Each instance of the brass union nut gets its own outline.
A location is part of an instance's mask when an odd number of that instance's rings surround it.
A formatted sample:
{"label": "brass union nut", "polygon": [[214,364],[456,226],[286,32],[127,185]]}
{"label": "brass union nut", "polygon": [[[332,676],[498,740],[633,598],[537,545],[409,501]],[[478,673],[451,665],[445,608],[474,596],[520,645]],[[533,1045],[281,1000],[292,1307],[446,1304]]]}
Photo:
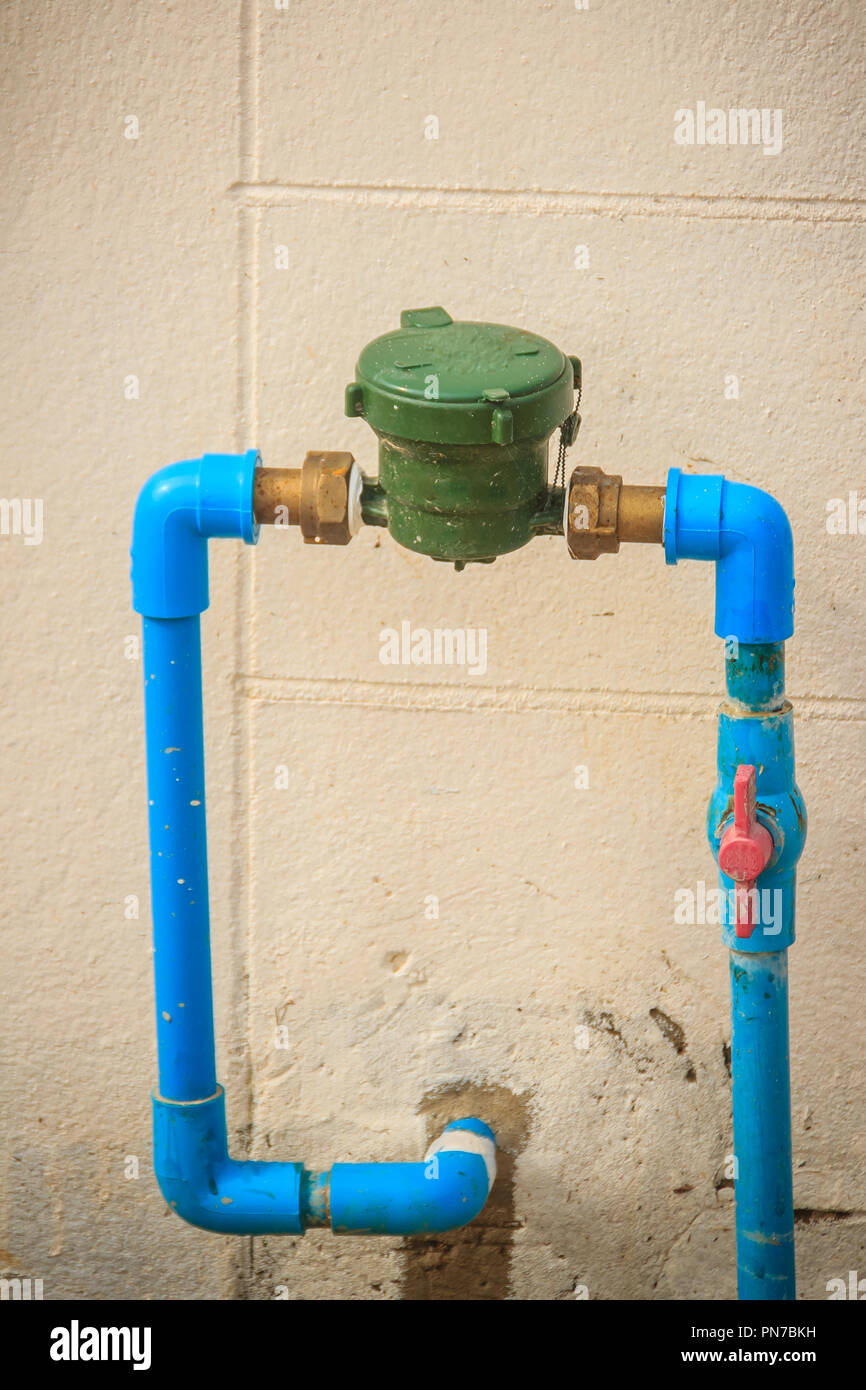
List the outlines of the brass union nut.
{"label": "brass union nut", "polygon": [[299,518],[300,526],[305,542],[338,545],[347,545],[360,526],[360,499],[361,477],[351,454],[344,452],[308,452],[304,460],[301,472]]}
{"label": "brass union nut", "polygon": [[565,513],[565,532],[569,553],[573,558],[593,560],[603,553],[618,553],[619,539],[617,532],[617,519],[622,478],[617,475],[607,475],[600,469],[592,467],[577,467],[572,473],[568,489]]}

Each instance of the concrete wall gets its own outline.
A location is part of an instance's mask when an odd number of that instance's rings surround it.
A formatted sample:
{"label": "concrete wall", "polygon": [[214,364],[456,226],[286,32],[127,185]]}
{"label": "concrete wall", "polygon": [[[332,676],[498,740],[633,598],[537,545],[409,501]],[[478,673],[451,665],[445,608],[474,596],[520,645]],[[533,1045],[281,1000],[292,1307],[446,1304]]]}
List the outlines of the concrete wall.
{"label": "concrete wall", "polygon": [[[458,575],[365,530],[348,550],[310,550],[295,533],[266,533],[256,552],[212,546],[212,607],[204,621],[212,887],[220,1059],[236,1153],[329,1161],[416,1158],[441,1121],[476,1110],[497,1127],[505,1150],[495,1196],[477,1226],[444,1240],[222,1239],[185,1227],[164,1209],[150,1171],[148,1091],[155,1080],[140,681],[127,579],[129,519],[140,482],[162,462],[257,443],[270,465],[297,465],[307,448],[349,449],[375,473],[374,436],[341,412],[358,349],[417,304],[528,327],[584,359],[584,423],[575,459],[654,484],[674,465],[750,481],[776,493],[792,517],[798,557],[798,631],[788,653],[801,779],[811,819],[791,973],[795,1168],[801,1297],[825,1298],[828,1279],[866,1270],[866,1105],[862,1085],[866,644],[862,639],[866,534],[828,532],[828,501],[866,490],[856,429],[863,208],[855,138],[864,22],[857,0],[746,0],[733,7],[609,0],[348,3],[104,3],[63,9],[15,2],[2,7],[7,130],[4,496],[43,500],[44,539],[0,536],[4,604],[4,928],[0,1276],[43,1278],[45,1297],[228,1298],[510,1298],[723,1298],[734,1293],[726,958],[715,927],[674,923],[674,891],[714,879],[702,823],[714,775],[714,713],[723,675],[708,566],[666,567],[648,546],[578,566],[556,538]],[[487,672],[381,665],[379,632],[401,623],[487,629]],[[782,149],[675,143],[675,111],[702,103],[781,111]]]}

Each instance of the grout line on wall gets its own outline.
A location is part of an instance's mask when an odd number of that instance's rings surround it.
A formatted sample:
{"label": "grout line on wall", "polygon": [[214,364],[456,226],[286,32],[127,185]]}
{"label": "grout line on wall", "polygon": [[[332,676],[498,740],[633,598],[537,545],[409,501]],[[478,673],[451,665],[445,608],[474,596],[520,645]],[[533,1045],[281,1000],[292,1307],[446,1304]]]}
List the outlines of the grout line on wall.
{"label": "grout line on wall", "polygon": [[[232,958],[234,979],[231,992],[233,1015],[232,1039],[243,1048],[243,1060],[239,1066],[244,1109],[239,1126],[249,1133],[252,1120],[251,1031],[250,993],[252,900],[251,895],[251,763],[249,752],[252,727],[249,702],[239,692],[236,678],[232,713],[232,814],[234,823],[243,829],[238,835],[232,862],[231,888]],[[246,207],[239,208],[238,255],[237,423],[235,447],[243,452],[255,438],[256,409],[255,380],[257,313],[255,286],[255,226],[258,214]],[[236,550],[234,660],[236,673],[256,659],[251,618],[253,603],[255,550],[251,558],[244,547]]]}
{"label": "grout line on wall", "polygon": [[[230,993],[232,1004],[232,1042],[242,1047],[241,1059],[232,1058],[232,1081],[237,1067],[239,1096],[233,1104],[243,1108],[237,1119],[248,1143],[252,1135],[255,1102],[252,1070],[250,977],[252,972],[252,802],[252,710],[235,683],[232,705],[232,805],[235,824],[242,828],[232,860],[230,900],[232,979]],[[256,237],[259,214],[245,203],[237,204],[237,369],[235,449],[241,453],[257,443],[256,375],[258,350],[257,251]],[[242,0],[240,12],[238,161],[241,175],[258,176],[259,123],[257,92],[258,44],[257,6],[250,0]],[[244,549],[236,549],[234,628],[234,671],[256,661],[252,614],[255,578],[254,567]],[[235,1266],[233,1297],[247,1298],[253,1281],[254,1251],[251,1237],[242,1244]]]}
{"label": "grout line on wall", "polygon": [[256,136],[257,110],[253,94],[255,81],[254,38],[255,22],[253,0],[241,0],[239,28],[239,78],[238,82],[239,168],[241,179],[248,179],[253,185],[259,180],[259,166],[256,158],[257,140]]}
{"label": "grout line on wall", "polygon": [[[721,696],[687,692],[632,691],[609,689],[576,690],[515,685],[458,685],[446,683],[417,683],[330,678],[305,678],[240,675],[237,682],[249,702],[337,705],[434,712],[519,714],[525,712],[565,714],[708,719],[715,718]],[[791,696],[796,716],[801,719],[866,722],[866,700],[807,696]]]}
{"label": "grout line on wall", "polygon": [[534,215],[587,215],[615,217],[663,217],[712,220],[859,223],[866,221],[866,200],[814,196],[702,194],[639,194],[579,191],[484,189],[403,185],[238,182],[227,191],[251,207],[280,207],[314,201],[405,209],[425,209],[485,215],[513,215],[518,211]]}

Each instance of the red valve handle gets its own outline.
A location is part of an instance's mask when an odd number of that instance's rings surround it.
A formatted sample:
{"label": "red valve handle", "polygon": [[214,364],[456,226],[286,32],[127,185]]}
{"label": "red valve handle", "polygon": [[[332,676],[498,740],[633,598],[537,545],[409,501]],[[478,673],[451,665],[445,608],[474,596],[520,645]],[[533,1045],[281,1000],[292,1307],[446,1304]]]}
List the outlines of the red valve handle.
{"label": "red valve handle", "polygon": [[724,832],[719,849],[719,866],[724,873],[735,881],[736,924],[735,933],[738,938],[749,938],[755,926],[752,891],[755,887],[757,879],[766,867],[773,853],[773,840],[768,830],[756,819],[756,768],[751,765],[739,765],[734,782],[734,823]]}

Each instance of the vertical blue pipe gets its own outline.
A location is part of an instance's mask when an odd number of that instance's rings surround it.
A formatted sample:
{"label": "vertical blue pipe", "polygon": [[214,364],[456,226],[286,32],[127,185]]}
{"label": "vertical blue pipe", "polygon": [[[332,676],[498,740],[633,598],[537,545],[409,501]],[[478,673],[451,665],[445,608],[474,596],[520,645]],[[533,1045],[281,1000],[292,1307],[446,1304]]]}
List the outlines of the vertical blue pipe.
{"label": "vertical blue pipe", "polygon": [[729,949],[732,1009],[732,1074],[738,1294],[741,1300],[792,1300],[796,1297],[789,1066],[787,949],[794,940],[796,870],[805,834],[805,814],[794,778],[793,716],[784,693],[784,645],[780,643],[733,643],[726,664],[727,700],[718,714],[718,782],[708,809],[708,833],[715,857],[730,818],[733,781],[739,765],[756,766],[758,816],[773,838],[774,854],[757,884],[757,922],[749,938],[737,938],[732,880],[720,872],[720,887],[725,905],[723,939]]}
{"label": "vertical blue pipe", "polygon": [[738,1281],[738,1295],[741,1300],[795,1299],[795,1279],[788,1024],[787,950],[760,954],[731,950],[732,1044],[733,1109]]}
{"label": "vertical blue pipe", "polygon": [[757,883],[758,923],[748,938],[736,937],[732,880],[719,872],[725,910],[722,938],[729,950],[732,999],[732,1064],[738,1283],[740,1299],[795,1299],[795,1284],[788,1025],[787,948],[794,942],[797,863],[805,841],[806,815],[795,777],[792,709],[784,694],[784,641],[793,634],[794,590],[793,545],[790,525],[780,503],[762,490],[712,475],[684,475],[672,468],[668,479],[664,525],[665,560],[700,559],[716,563],[715,632],[727,644],[727,699],[719,711],[717,781],[708,809],[707,834],[717,863],[721,838],[733,818],[733,785],[738,766],[755,766],[757,817],[773,837],[774,853]]}
{"label": "vertical blue pipe", "polygon": [[202,721],[200,622],[198,615],[167,619],[143,617],[143,644],[154,959],[160,1095],[169,1101],[203,1100],[217,1092],[211,975]]}

